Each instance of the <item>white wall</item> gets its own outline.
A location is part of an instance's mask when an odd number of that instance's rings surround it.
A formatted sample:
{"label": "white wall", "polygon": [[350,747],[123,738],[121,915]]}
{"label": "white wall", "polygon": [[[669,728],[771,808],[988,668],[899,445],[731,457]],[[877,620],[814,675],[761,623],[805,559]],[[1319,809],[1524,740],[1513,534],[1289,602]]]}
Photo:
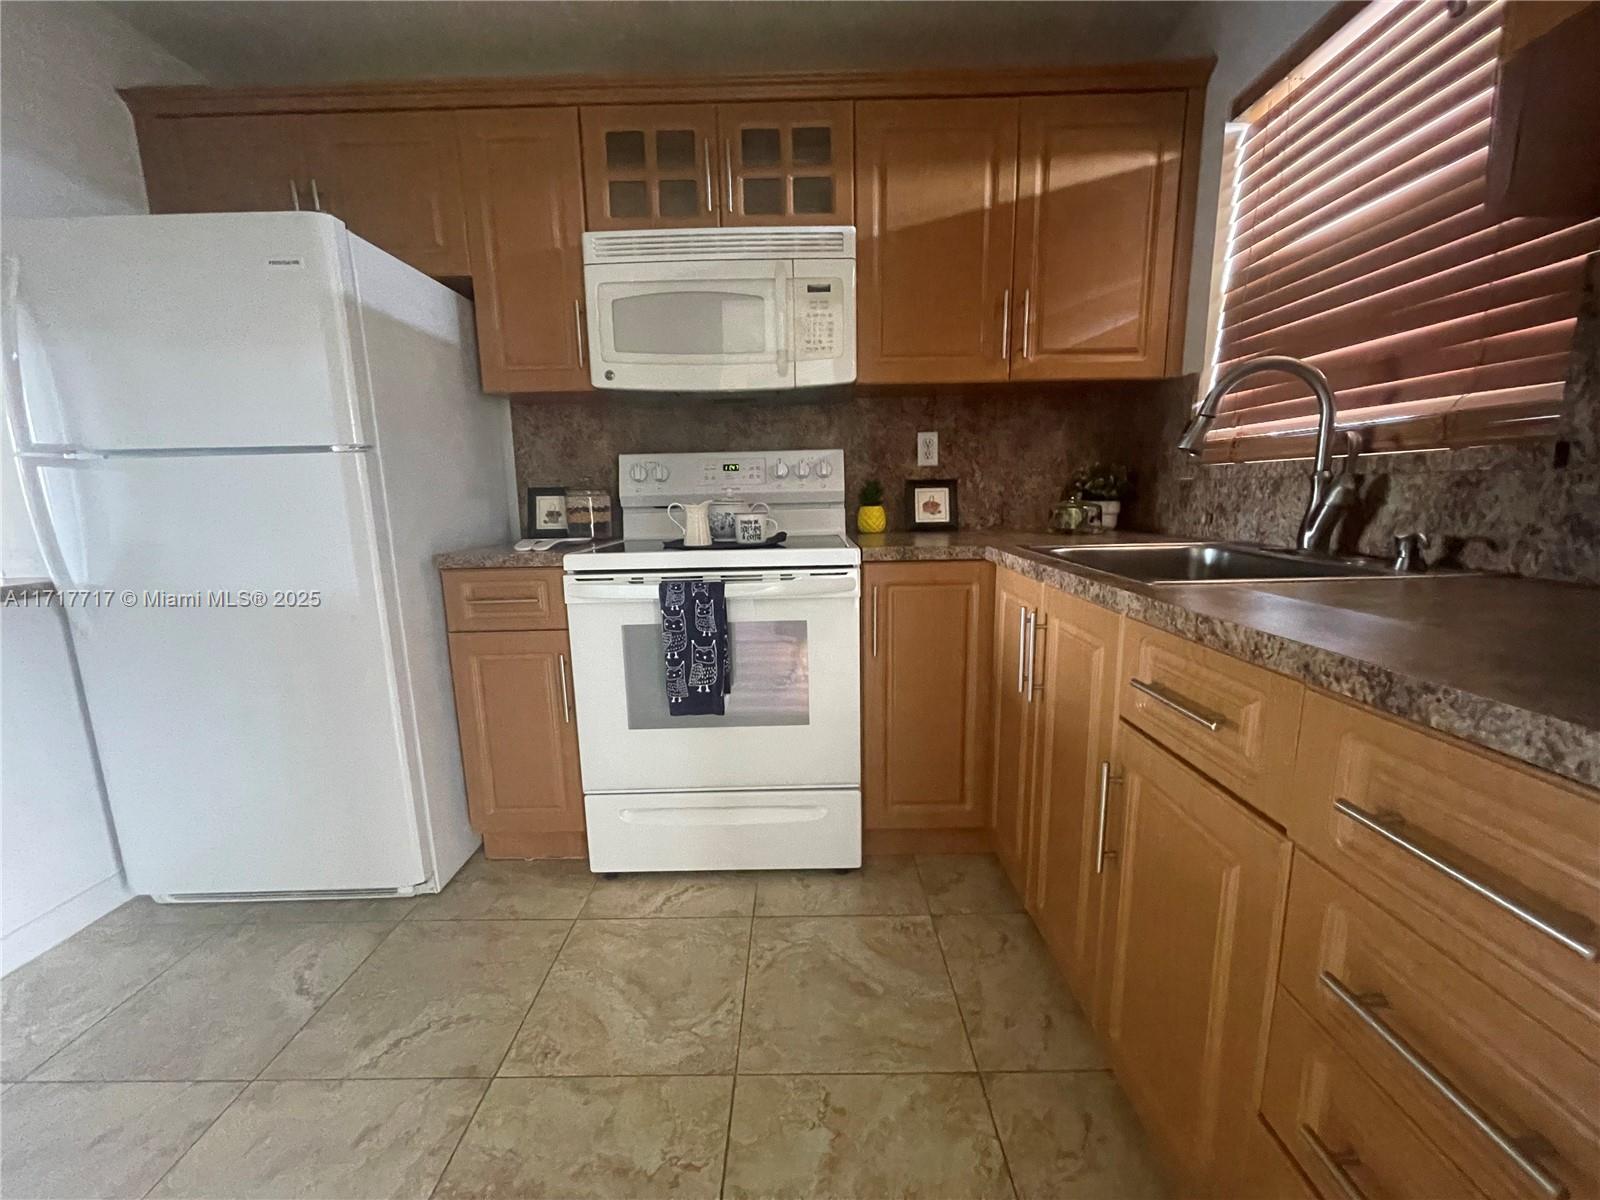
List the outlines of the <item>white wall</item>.
{"label": "white wall", "polygon": [[1218,61],[1207,89],[1205,134],[1201,159],[1193,261],[1185,340],[1184,371],[1195,372],[1201,368],[1207,332],[1206,326],[1220,178],[1223,133],[1234,98],[1333,7],[1332,0],[1216,0],[1196,4],[1175,30],[1161,54],[1168,57],[1215,55]]}
{"label": "white wall", "polygon": [[[121,903],[126,895],[60,612],[47,609],[0,608],[0,963],[9,971]],[[0,7],[0,218],[121,214],[147,211],[131,119],[112,89],[135,84],[199,82],[200,76],[95,4],[8,2]],[[43,574],[21,504],[9,446],[0,451],[4,487],[0,494],[0,576],[11,578]]]}

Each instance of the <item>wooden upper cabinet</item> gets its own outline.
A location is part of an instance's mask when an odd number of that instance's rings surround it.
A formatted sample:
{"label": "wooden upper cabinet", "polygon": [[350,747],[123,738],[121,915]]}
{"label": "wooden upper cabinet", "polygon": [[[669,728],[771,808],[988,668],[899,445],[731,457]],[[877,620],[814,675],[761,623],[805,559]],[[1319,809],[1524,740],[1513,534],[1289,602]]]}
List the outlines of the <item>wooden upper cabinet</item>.
{"label": "wooden upper cabinet", "polygon": [[485,852],[490,857],[520,856],[539,835],[580,833],[585,827],[575,719],[572,702],[566,630],[451,633],[449,645],[469,814],[473,827],[485,835]]}
{"label": "wooden upper cabinet", "polygon": [[1187,103],[1184,91],[1088,94],[1028,98],[1021,102],[1014,292],[1015,325],[1011,377],[1017,379],[1156,377],[1179,368],[1169,357],[1169,316],[1174,315],[1174,268]]}
{"label": "wooden upper cabinet", "polygon": [[482,110],[455,114],[468,203],[467,223],[474,273],[480,363],[484,388],[490,392],[518,393],[586,390],[590,385],[584,345],[582,248],[583,204],[578,113],[571,107]]}
{"label": "wooden upper cabinet", "polygon": [[863,809],[866,829],[981,829],[988,824],[988,767],[991,580],[989,563],[979,562],[868,564],[864,571],[865,603],[862,622],[863,748]]}
{"label": "wooden upper cabinet", "polygon": [[299,207],[312,208],[304,135],[306,116],[194,116],[156,118],[139,123],[140,148],[150,208],[153,213],[291,211]]}
{"label": "wooden upper cabinet", "polygon": [[664,105],[582,107],[583,179],[588,230],[717,225],[716,178],[717,108],[711,104]]}
{"label": "wooden upper cabinet", "polygon": [[1240,1190],[1230,1175],[1242,1168],[1249,1122],[1255,1115],[1264,1062],[1268,1019],[1286,900],[1292,846],[1284,836],[1135,729],[1123,723],[1117,733],[1121,780],[1111,803],[1101,972],[1103,1030],[1120,1080],[1155,1140],[1195,1191],[1236,1196]]}
{"label": "wooden upper cabinet", "polygon": [[1037,619],[1042,590],[1040,582],[1004,568],[996,569],[993,636],[994,656],[994,719],[993,824],[995,853],[1021,896],[1029,892],[1028,846],[1033,838],[1031,804],[1035,729],[1038,721],[1033,676],[1037,642]]}
{"label": "wooden upper cabinet", "polygon": [[460,169],[454,125],[449,112],[375,112],[335,114],[305,118],[308,170],[313,205],[342,219],[351,231],[429,275],[462,278],[470,274]]}
{"label": "wooden upper cabinet", "polygon": [[722,225],[854,224],[854,154],[852,105],[847,101],[813,103],[784,101],[768,103],[722,104],[716,110],[721,149],[721,221]]}
{"label": "wooden upper cabinet", "polygon": [[1018,104],[1014,99],[866,101],[856,105],[856,214],[858,230],[858,376],[862,383],[991,381],[1008,378],[1007,305],[1011,286]]}
{"label": "wooden upper cabinet", "polygon": [[1094,993],[1103,872],[1098,867],[1099,832],[1108,800],[1111,748],[1115,718],[1120,617],[1105,608],[1048,587],[1044,589],[1037,664],[1043,683],[1038,734],[1034,855],[1035,874],[1026,901],[1052,954],[1076,994],[1087,1003]]}

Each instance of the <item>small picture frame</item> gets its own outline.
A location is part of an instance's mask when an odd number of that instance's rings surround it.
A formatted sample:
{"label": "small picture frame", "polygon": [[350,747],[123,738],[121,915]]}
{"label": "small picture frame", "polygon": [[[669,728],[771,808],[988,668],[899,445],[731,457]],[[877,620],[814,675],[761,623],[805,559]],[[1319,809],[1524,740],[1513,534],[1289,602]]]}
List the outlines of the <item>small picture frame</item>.
{"label": "small picture frame", "polygon": [[564,485],[530,486],[527,490],[527,504],[526,537],[562,537],[568,533],[567,509],[567,490]]}
{"label": "small picture frame", "polygon": [[915,480],[906,481],[906,508],[912,530],[954,530],[957,526],[957,480]]}

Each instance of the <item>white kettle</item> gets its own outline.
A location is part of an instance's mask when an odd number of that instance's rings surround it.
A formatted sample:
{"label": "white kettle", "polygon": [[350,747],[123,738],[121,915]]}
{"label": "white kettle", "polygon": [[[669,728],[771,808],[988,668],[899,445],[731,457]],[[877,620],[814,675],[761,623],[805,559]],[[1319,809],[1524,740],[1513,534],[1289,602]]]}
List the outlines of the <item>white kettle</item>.
{"label": "white kettle", "polygon": [[[667,508],[668,519],[683,533],[683,542],[686,547],[709,547],[712,543],[710,513],[714,501],[709,500],[689,505],[673,501]],[[682,510],[684,518],[681,523],[673,514],[674,509]]]}

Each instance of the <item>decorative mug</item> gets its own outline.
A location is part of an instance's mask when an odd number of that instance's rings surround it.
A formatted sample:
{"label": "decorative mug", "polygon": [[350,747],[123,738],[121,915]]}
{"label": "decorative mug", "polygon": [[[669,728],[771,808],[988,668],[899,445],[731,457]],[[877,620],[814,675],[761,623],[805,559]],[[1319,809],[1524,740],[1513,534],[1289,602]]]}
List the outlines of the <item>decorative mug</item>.
{"label": "decorative mug", "polygon": [[739,501],[728,498],[722,498],[710,502],[709,520],[712,539],[716,541],[737,541],[735,522],[739,516],[748,513],[766,513],[770,511],[768,505],[763,502],[757,502],[746,507]]}
{"label": "decorative mug", "polygon": [[[686,547],[696,548],[710,546],[713,540],[710,523],[711,500],[692,504],[673,502],[668,505],[667,517],[683,534],[683,542]],[[684,517],[682,522],[672,515],[674,509],[682,510]]]}
{"label": "decorative mug", "polygon": [[742,545],[759,545],[768,541],[778,532],[778,522],[764,513],[740,513],[735,519],[735,532],[737,542]]}

